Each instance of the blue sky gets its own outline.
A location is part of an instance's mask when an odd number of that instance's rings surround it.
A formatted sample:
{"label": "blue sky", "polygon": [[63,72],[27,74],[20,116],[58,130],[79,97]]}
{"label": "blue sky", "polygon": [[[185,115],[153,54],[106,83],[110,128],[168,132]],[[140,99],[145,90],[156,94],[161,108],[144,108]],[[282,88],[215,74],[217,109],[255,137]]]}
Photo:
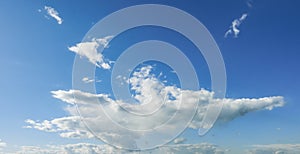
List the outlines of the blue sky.
{"label": "blue sky", "polygon": [[[299,96],[300,86],[299,57],[300,41],[298,28],[300,24],[299,2],[295,0],[285,1],[253,1],[242,0],[224,1],[163,1],[158,0],[152,1],[147,0],[131,1],[83,1],[75,0],[71,3],[67,1],[18,0],[0,1],[0,16],[1,22],[0,39],[1,43],[0,50],[1,54],[0,61],[1,74],[0,81],[1,104],[0,121],[2,122],[0,134],[0,143],[5,141],[6,145],[2,150],[15,151],[26,145],[37,146],[44,146],[50,144],[58,145],[88,142],[89,143],[104,144],[95,138],[85,139],[78,139],[62,138],[58,132],[48,132],[25,128],[28,124],[24,120],[29,119],[44,121],[67,116],[71,113],[65,109],[68,105],[59,99],[52,97],[51,91],[66,90],[72,89],[72,72],[75,54],[68,49],[81,41],[90,28],[103,18],[111,13],[123,8],[134,5],[151,3],[168,5],[184,10],[195,17],[204,24],[214,38],[220,49],[226,66],[227,84],[226,98],[238,99],[243,98],[257,98],[273,96],[283,96],[286,103],[283,107],[275,108],[271,110],[260,110],[246,114],[225,122],[219,121],[207,135],[200,138],[194,130],[189,129],[182,134],[186,144],[211,143],[225,148],[242,150],[250,148],[254,145],[277,144],[300,144],[300,120],[298,116],[300,112]],[[149,26],[131,29],[114,38],[103,54],[110,60],[116,60],[123,50],[138,42],[151,39],[156,39],[174,44],[186,54],[195,65],[201,88],[211,90],[209,70],[203,57],[188,39],[173,31],[159,27]],[[96,78],[104,81],[97,83],[97,92],[111,93],[108,77],[110,72],[106,70],[96,69]],[[232,34],[225,37],[225,33],[230,27],[235,19],[239,19],[243,14],[247,14],[238,27],[239,31],[236,37]],[[62,20],[61,24],[47,13],[45,6],[53,7],[58,13]],[[167,76],[172,79],[172,73]],[[152,73],[159,75],[158,71]],[[177,85],[176,80],[172,81]]]}

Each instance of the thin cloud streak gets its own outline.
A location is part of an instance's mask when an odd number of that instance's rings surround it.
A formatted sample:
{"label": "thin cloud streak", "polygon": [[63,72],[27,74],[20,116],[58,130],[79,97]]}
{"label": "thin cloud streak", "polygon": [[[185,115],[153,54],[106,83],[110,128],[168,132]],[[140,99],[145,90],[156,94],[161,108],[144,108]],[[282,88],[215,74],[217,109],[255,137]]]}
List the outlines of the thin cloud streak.
{"label": "thin cloud streak", "polygon": [[54,18],[56,20],[58,24],[62,24],[63,20],[59,15],[59,13],[53,8],[49,6],[45,6],[44,8],[47,12],[47,14]]}

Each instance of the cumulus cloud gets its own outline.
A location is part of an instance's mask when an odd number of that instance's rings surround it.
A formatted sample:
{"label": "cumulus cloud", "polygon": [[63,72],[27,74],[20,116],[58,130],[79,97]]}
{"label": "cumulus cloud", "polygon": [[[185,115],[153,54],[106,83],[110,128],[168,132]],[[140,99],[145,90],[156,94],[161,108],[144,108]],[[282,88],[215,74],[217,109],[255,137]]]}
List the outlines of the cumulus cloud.
{"label": "cumulus cloud", "polygon": [[107,36],[103,38],[93,39],[89,42],[85,42],[79,43],[74,46],[67,48],[71,51],[74,52],[80,56],[83,57],[87,58],[89,61],[90,62],[100,68],[107,69],[111,69],[110,62],[106,62],[103,55],[96,50],[100,47],[105,48],[107,48],[109,45],[109,41],[114,37],[112,36]]}
{"label": "cumulus cloud", "polygon": [[248,152],[250,154],[299,154],[300,152],[300,144],[271,144],[267,145],[253,145],[253,147],[250,151],[249,149]]}
{"label": "cumulus cloud", "polygon": [[[92,138],[93,136],[84,126],[79,117],[76,109],[75,102],[79,110],[81,115],[84,119],[85,123],[88,124],[90,129],[93,130],[93,134],[99,137],[105,141],[113,142],[121,146],[129,147],[136,144],[137,140],[144,135],[143,132],[137,131],[132,132],[121,129],[112,124],[111,119],[115,120],[115,122],[134,129],[150,129],[163,124],[167,133],[171,133],[178,125],[185,122],[187,114],[182,114],[174,123],[163,123],[172,117],[175,112],[183,113],[192,112],[195,108],[190,104],[197,103],[198,107],[194,118],[188,127],[194,129],[202,128],[201,123],[203,118],[209,105],[218,104],[223,103],[223,109],[218,120],[228,121],[254,111],[263,110],[271,110],[276,107],[280,107],[284,105],[283,97],[279,96],[265,97],[261,98],[219,99],[214,99],[214,93],[203,89],[197,91],[185,90],[172,86],[166,86],[155,77],[151,72],[152,67],[146,66],[135,72],[132,77],[127,80],[131,85],[131,90],[135,91],[134,98],[140,101],[140,104],[130,104],[123,100],[115,100],[111,98],[106,94],[94,94],[77,90],[59,90],[51,92],[54,97],[70,104],[66,109],[70,114],[70,116],[48,120],[41,121],[41,122],[28,119],[26,128],[34,128],[43,131],[59,133],[63,137],[69,137]],[[140,120],[139,117],[128,117],[128,111],[144,113],[149,113],[162,104],[163,112],[157,112],[146,119],[148,120]],[[103,108],[107,113],[100,112]],[[108,113],[111,117],[106,119]]]}
{"label": "cumulus cloud", "polygon": [[77,144],[55,145],[48,145],[44,147],[34,146],[22,146],[20,150],[15,153],[23,153],[34,154],[38,153],[49,154],[59,153],[74,154],[96,154],[94,153],[101,154],[128,154],[141,154],[158,153],[183,154],[193,154],[197,153],[214,154],[223,154],[226,150],[223,149],[215,145],[207,143],[193,144],[180,144],[169,146],[163,146],[159,148],[154,149],[145,151],[133,151],[117,149],[108,145],[100,144],[100,145],[88,143],[77,143]]}
{"label": "cumulus cloud", "polygon": [[45,6],[44,8],[47,12],[47,14],[54,18],[56,20],[58,24],[62,24],[63,20],[59,15],[59,13],[53,8],[49,6]]}
{"label": "cumulus cloud", "polygon": [[232,24],[226,32],[224,36],[225,38],[229,35],[230,35],[234,34],[232,35],[237,38],[239,33],[240,33],[240,30],[238,29],[241,24],[247,17],[248,16],[247,13],[244,13],[240,18],[236,19],[232,22]]}

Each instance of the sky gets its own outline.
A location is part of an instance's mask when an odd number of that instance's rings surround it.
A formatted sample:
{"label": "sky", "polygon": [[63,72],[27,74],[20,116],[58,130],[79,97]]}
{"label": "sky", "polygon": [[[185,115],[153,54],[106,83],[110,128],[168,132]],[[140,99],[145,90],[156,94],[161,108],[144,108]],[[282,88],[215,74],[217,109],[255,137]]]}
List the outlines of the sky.
{"label": "sky", "polygon": [[[55,0],[11,0],[9,1],[0,1],[0,43],[0,68],[1,72],[0,81],[0,112],[1,129],[0,134],[0,153],[117,153],[137,152],[146,153],[197,153],[300,153],[300,147],[300,106],[299,102],[300,80],[299,66],[300,50],[300,20],[300,2],[296,0],[258,1],[253,0],[211,1],[188,1],[179,0],[173,1],[151,0],[111,1],[97,0],[85,1],[75,0],[71,1]],[[226,71],[226,89],[225,98],[219,99],[215,98],[212,86],[212,75],[206,58],[189,38],[174,30],[158,26],[141,26],[129,29],[119,34],[100,35],[89,30],[97,29],[97,23],[107,16],[121,9],[142,4],[157,4],[169,6],[182,10],[193,16],[205,26],[219,48]],[[166,49],[165,58],[175,65],[167,65],[166,61],[152,60],[137,64],[131,69],[121,69],[129,66],[136,58],[154,54],[161,55],[163,50],[153,50],[150,40],[166,42],[182,52],[179,60],[171,47],[165,44],[158,45],[158,49]],[[206,127],[201,125],[211,102],[222,104],[223,108],[214,126],[203,136],[198,136],[198,129]],[[152,114],[152,108],[162,111],[145,120],[141,117],[129,116],[125,110],[139,114]],[[107,33],[132,21],[123,18],[109,29],[99,29]],[[156,133],[151,132],[141,133],[137,129],[152,130],[157,125],[162,125],[161,130]],[[136,45],[140,42],[151,44],[143,53]],[[144,151],[134,151],[138,149],[155,147],[162,144],[162,147]],[[184,25],[188,29],[190,25],[170,17],[169,21],[175,21]],[[128,88],[131,98],[120,90]],[[121,56],[128,54],[129,58],[122,62]],[[175,114],[175,121],[165,122]],[[189,64],[194,67],[194,72],[189,72]],[[130,129],[123,130],[116,123]],[[144,17],[142,12],[133,15]],[[159,12],[152,12],[160,19]],[[198,87],[193,80],[197,76]],[[128,73],[127,77],[119,72]],[[190,61],[185,64],[185,57]],[[190,80],[182,82],[182,78]],[[103,109],[109,111],[104,114]],[[112,118],[98,118],[108,116]],[[170,66],[176,66],[177,70]],[[95,69],[89,72],[89,68]],[[182,132],[183,127],[187,128]]]}

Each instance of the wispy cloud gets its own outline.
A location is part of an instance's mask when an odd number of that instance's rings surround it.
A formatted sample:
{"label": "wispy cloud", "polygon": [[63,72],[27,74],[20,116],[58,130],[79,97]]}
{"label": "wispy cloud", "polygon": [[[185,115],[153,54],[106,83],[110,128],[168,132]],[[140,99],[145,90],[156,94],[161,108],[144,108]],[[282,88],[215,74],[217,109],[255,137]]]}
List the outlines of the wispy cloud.
{"label": "wispy cloud", "polygon": [[233,35],[236,39],[237,38],[240,32],[239,27],[243,21],[247,18],[248,14],[246,13],[244,13],[240,18],[236,19],[232,22],[232,24],[226,32],[224,36],[225,38],[229,35]]}
{"label": "wispy cloud", "polygon": [[249,8],[252,8],[253,6],[253,1],[252,0],[248,0],[246,3]]}
{"label": "wispy cloud", "polygon": [[53,8],[49,6],[45,6],[44,8],[47,12],[47,14],[54,18],[56,20],[58,24],[62,24],[63,20],[59,15],[59,13]]}
{"label": "wispy cloud", "polygon": [[89,42],[85,42],[79,43],[74,46],[67,48],[71,51],[74,52],[82,57],[84,57],[88,59],[89,61],[90,62],[100,68],[106,69],[110,69],[111,67],[109,62],[105,62],[104,57],[101,52],[100,54],[97,50],[100,47],[107,48],[109,45],[109,41],[114,37],[112,36],[106,36],[106,37],[95,39]]}
{"label": "wispy cloud", "polygon": [[[94,138],[86,129],[79,119],[75,103],[85,109],[81,111],[81,115],[90,117],[87,120],[93,125],[89,128],[92,129],[93,133],[105,140],[114,142],[120,145],[128,146],[130,144],[134,144],[137,139],[144,135],[144,134],[138,131],[134,132],[126,132],[118,127],[111,126],[111,119],[107,118],[105,114],[99,111],[99,103],[102,105],[103,109],[111,114],[118,123],[126,123],[132,120],[131,127],[136,128],[153,128],[159,123],[171,118],[178,108],[181,105],[180,112],[192,112],[194,108],[189,104],[198,103],[198,107],[197,114],[188,128],[197,129],[202,128],[201,123],[205,115],[207,109],[210,102],[215,102],[212,104],[218,104],[223,103],[223,109],[220,115],[219,119],[227,122],[233,119],[251,112],[259,110],[271,110],[276,107],[280,107],[284,105],[283,97],[278,96],[259,98],[252,98],[230,99],[226,98],[222,99],[214,99],[214,93],[203,89],[197,91],[185,90],[172,86],[166,86],[151,74],[152,67],[146,66],[137,71],[133,72],[133,76],[128,80],[136,94],[134,97],[142,103],[132,105],[132,104],[118,100],[111,99],[108,94],[93,94],[77,90],[64,90],[52,91],[53,97],[61,100],[72,105],[65,109],[70,112],[70,116],[54,119],[49,121],[47,120],[40,122],[32,120],[27,120],[26,123],[28,124],[27,128],[33,128],[44,131],[51,132],[57,132],[63,137]],[[149,117],[147,121],[137,121],[129,118],[125,119],[119,117],[126,117],[127,113],[124,109],[132,111],[139,111],[145,114],[162,103],[163,100],[164,102],[164,112],[158,112],[155,116]],[[177,127],[187,118],[185,114],[180,119],[176,119],[175,123],[163,124],[169,128]],[[149,108],[140,107],[145,103],[150,104]],[[165,99],[166,94],[172,95],[172,98],[166,98]],[[181,104],[181,100],[185,100],[185,102]],[[126,134],[120,136],[119,133]],[[160,99],[165,98],[164,100]],[[167,130],[171,131],[172,129]]]}

